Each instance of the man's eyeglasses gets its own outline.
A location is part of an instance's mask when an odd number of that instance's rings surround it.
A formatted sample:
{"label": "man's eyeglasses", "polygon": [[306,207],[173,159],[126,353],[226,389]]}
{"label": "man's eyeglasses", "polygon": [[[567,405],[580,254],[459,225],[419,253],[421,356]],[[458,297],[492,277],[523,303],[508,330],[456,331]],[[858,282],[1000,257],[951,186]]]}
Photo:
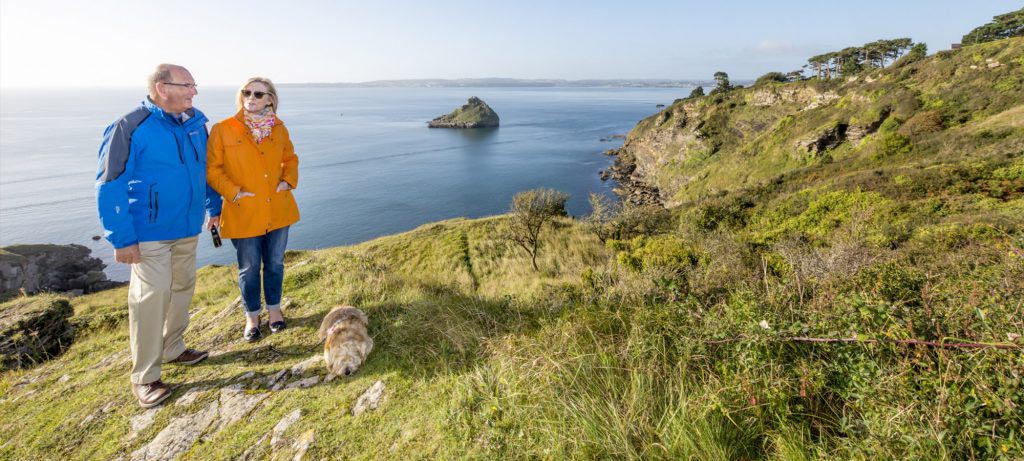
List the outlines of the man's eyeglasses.
{"label": "man's eyeglasses", "polygon": [[245,90],[241,90],[241,93],[244,98],[247,98],[251,96],[255,97],[255,99],[262,99],[269,93],[257,91]]}
{"label": "man's eyeglasses", "polygon": [[159,82],[168,85],[185,87],[191,90],[195,89],[199,86],[198,85],[194,83],[184,83],[164,82]]}

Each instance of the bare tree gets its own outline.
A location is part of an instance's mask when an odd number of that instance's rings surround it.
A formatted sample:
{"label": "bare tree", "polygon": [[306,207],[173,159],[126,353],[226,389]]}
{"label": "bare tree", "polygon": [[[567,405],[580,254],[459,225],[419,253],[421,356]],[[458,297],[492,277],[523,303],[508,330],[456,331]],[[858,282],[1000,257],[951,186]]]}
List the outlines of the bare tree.
{"label": "bare tree", "polygon": [[518,193],[514,196],[511,209],[512,217],[509,234],[507,238],[525,250],[530,254],[532,264],[535,270],[539,271],[536,260],[541,241],[540,236],[545,224],[559,216],[566,216],[565,204],[570,196],[557,190],[540,188]]}
{"label": "bare tree", "polygon": [[613,221],[619,214],[622,208],[621,201],[611,199],[608,195],[592,193],[589,196],[589,201],[592,211],[585,219],[586,227],[597,236],[603,244],[614,235],[613,225]]}

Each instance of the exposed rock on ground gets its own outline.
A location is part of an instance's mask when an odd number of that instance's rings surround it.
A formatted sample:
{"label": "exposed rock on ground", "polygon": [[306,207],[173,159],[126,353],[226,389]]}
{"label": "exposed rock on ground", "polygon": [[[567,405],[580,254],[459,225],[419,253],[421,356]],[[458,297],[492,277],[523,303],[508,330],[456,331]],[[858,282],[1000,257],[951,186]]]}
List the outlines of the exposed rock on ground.
{"label": "exposed rock on ground", "polygon": [[440,116],[428,122],[428,126],[432,128],[474,128],[499,127],[499,117],[485,102],[475,96],[470,98],[466,104],[447,115]]}
{"label": "exposed rock on ground", "polygon": [[226,388],[221,390],[219,398],[204,409],[192,414],[175,418],[146,445],[133,452],[131,457],[132,461],[172,460],[188,450],[201,436],[211,435],[240,420],[250,413],[256,406],[269,396],[269,393],[250,394],[240,390]]}
{"label": "exposed rock on ground", "polygon": [[0,315],[0,369],[11,369],[29,366],[42,362],[58,355],[71,343],[74,337],[74,329],[69,320],[73,313],[72,305],[65,299],[41,296],[21,299],[8,306]]}
{"label": "exposed rock on ground", "polygon": [[357,416],[366,411],[367,410],[373,410],[377,409],[384,392],[385,387],[383,381],[376,381],[373,385],[362,394],[357,400],[352,409],[353,416]]}
{"label": "exposed rock on ground", "polygon": [[54,292],[73,292],[78,294],[95,292],[122,285],[122,283],[108,280],[103,271],[105,264],[99,259],[90,256],[91,250],[81,245],[63,245],[38,244],[34,245],[13,245],[0,248],[0,296],[10,296],[22,290],[29,294],[45,291]]}

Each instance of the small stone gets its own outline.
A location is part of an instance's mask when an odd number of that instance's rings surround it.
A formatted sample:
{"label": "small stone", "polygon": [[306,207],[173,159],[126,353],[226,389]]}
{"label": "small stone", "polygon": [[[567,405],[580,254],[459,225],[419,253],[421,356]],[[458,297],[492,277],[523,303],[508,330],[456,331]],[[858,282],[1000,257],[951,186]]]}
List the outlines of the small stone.
{"label": "small stone", "polygon": [[1019,337],[1020,339],[1021,335],[1016,333],[1007,333],[1007,337],[1008,341],[1013,342],[1015,342]]}
{"label": "small stone", "polygon": [[304,374],[311,368],[319,363],[323,360],[320,355],[315,355],[293,366],[290,370],[292,374],[296,376]]}
{"label": "small stone", "polygon": [[288,370],[282,370],[275,374],[276,375],[271,376],[267,379],[266,386],[273,386],[281,381],[285,376],[288,372]]}
{"label": "small stone", "polygon": [[765,330],[770,330],[771,328],[769,324],[766,320],[761,320],[758,324],[760,328],[764,329]]}
{"label": "small stone", "polygon": [[119,404],[115,401],[111,401],[104,405],[100,410],[101,412],[105,414],[109,413],[115,409],[118,405]]}
{"label": "small stone", "polygon": [[68,382],[71,378],[72,377],[68,374],[66,374],[62,376],[58,379],[59,384],[60,383],[64,383]]}
{"label": "small stone", "polygon": [[385,386],[383,382],[378,380],[358,398],[352,409],[353,416],[357,416],[369,409],[376,410],[383,395]]}
{"label": "small stone", "polygon": [[307,388],[319,383],[321,377],[317,376],[314,376],[293,382],[284,387],[287,389]]}
{"label": "small stone", "polygon": [[293,446],[296,451],[292,461],[301,461],[305,454],[312,444],[315,438],[315,430],[310,429],[299,437],[293,445]]}
{"label": "small stone", "polygon": [[270,442],[272,446],[279,446],[283,441],[283,434],[289,427],[300,419],[301,415],[301,409],[296,409],[276,424],[272,431],[271,442]]}
{"label": "small stone", "polygon": [[236,378],[237,381],[245,381],[251,379],[256,376],[254,371],[250,371]]}

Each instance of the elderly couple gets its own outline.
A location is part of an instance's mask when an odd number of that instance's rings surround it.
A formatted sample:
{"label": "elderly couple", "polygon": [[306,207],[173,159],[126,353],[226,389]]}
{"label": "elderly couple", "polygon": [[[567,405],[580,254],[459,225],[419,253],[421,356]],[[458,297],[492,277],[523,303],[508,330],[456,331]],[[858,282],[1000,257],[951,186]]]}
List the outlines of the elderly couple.
{"label": "elderly couple", "polygon": [[132,392],[144,409],[160,404],[172,393],[160,379],[162,363],[191,365],[206,359],[208,352],[187,348],[182,337],[189,322],[189,309],[195,286],[197,236],[203,230],[204,214],[209,216],[206,227],[231,239],[238,259],[238,281],[245,309],[244,339],[252,342],[260,338],[261,284],[272,333],[286,327],[280,307],[284,269],[283,261],[289,226],[300,220],[297,206],[291,192],[298,184],[298,160],[287,130],[276,114],[280,101],[271,80],[257,77],[248,79],[237,94],[238,113],[206,129],[207,118],[191,104],[198,92],[195,81],[187,68],[161,63],[148,80],[148,97],[138,107],[106,127],[101,145],[96,186],[99,215],[107,240],[115,247],[115,261],[132,265],[128,297]]}

